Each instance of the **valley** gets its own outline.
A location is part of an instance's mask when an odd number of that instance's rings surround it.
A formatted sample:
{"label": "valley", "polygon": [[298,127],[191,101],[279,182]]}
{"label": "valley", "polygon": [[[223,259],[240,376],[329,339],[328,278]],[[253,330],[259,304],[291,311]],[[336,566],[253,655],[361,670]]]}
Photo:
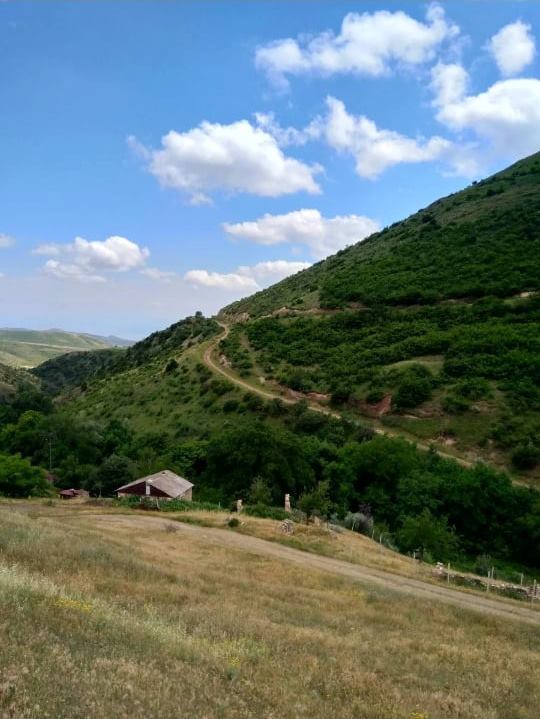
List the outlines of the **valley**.
{"label": "valley", "polygon": [[0,328],[0,363],[5,365],[22,368],[30,368],[36,366],[49,359],[69,352],[92,351],[112,347],[128,347],[132,342],[115,337],[103,337],[82,333],[67,332],[60,330],[37,330]]}

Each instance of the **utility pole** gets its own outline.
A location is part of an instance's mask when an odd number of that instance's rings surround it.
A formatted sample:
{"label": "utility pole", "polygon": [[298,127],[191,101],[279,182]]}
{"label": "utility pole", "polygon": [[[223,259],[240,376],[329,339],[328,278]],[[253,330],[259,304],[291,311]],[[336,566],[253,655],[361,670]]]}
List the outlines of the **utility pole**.
{"label": "utility pole", "polygon": [[49,472],[52,473],[52,456],[53,440],[56,438],[54,432],[47,432],[45,435],[45,440],[48,446],[48,464]]}

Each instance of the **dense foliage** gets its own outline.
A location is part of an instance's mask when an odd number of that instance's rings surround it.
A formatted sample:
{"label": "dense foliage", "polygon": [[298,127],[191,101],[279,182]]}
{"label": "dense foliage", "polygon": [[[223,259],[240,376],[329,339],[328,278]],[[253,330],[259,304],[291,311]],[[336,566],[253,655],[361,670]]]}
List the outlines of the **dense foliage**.
{"label": "dense foliage", "polygon": [[[0,428],[0,493],[12,496],[49,493],[50,485],[43,479],[45,466],[56,479],[56,487],[85,487],[95,495],[111,496],[116,488],[136,476],[168,467],[195,482],[197,499],[228,506],[239,496],[252,505],[254,515],[280,518],[284,514],[271,506],[283,506],[284,493],[291,493],[294,505],[307,515],[363,516],[366,526],[374,526],[405,551],[419,551],[441,560],[489,554],[498,560],[536,566],[540,565],[540,493],[513,485],[507,476],[480,464],[471,470],[431,453],[421,452],[408,442],[376,436],[367,428],[314,413],[301,403],[290,408],[271,402],[257,403],[230,422],[231,412],[222,411],[221,427],[204,436],[194,427],[178,436],[149,432],[139,435],[127,423],[114,419],[98,421],[54,411],[35,394],[36,409],[29,408],[30,397],[16,404],[10,419]],[[202,375],[200,384],[209,381]]]}
{"label": "dense foliage", "polygon": [[[244,320],[234,326],[222,349],[235,370],[244,376],[262,374],[265,380],[302,392],[327,394],[334,403],[369,415],[369,406],[391,396],[389,423],[425,440],[450,439],[462,453],[474,449],[475,455],[538,480],[540,465],[540,226],[540,153],[496,175],[437,202],[413,216],[260,293],[225,308],[223,314]],[[403,418],[418,407],[419,413]]]}

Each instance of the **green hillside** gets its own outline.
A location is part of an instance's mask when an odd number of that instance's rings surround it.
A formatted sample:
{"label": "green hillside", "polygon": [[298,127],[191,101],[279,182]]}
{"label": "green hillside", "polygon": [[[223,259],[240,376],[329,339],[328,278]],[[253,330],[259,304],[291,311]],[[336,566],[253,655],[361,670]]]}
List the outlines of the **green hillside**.
{"label": "green hillside", "polygon": [[20,390],[26,390],[32,388],[39,387],[39,380],[29,373],[24,370],[6,365],[0,364],[0,403],[8,403],[15,394]]}
{"label": "green hillside", "polygon": [[253,316],[260,316],[284,307],[307,309],[312,307],[337,308],[355,304],[394,306],[428,305],[445,300],[462,300],[493,296],[506,298],[521,292],[538,290],[540,285],[540,242],[539,231],[540,195],[540,152],[499,173],[435,203],[406,219],[269,288],[225,308],[222,312],[228,315],[246,312]]}
{"label": "green hillside", "polygon": [[18,472],[32,483],[34,467],[47,467],[62,487],[81,487],[106,495],[133,478],[167,467],[194,481],[197,499],[227,506],[240,496],[266,514],[290,492],[295,506],[307,515],[362,518],[359,526],[379,532],[390,546],[470,567],[493,561],[503,571],[540,566],[540,496],[538,492],[540,447],[539,276],[540,161],[532,157],[492,179],[476,185],[290,279],[221,311],[217,321],[195,314],[127,348],[70,353],[50,360],[31,371],[47,395],[18,390],[0,416],[0,481],[4,462],[8,491],[22,493],[7,474],[17,452]]}
{"label": "green hillside", "polygon": [[535,477],[540,457],[540,299],[537,293],[540,288],[540,154],[536,154],[481,182],[437,202],[413,216],[264,291],[226,307],[221,314],[229,323],[241,318],[222,347],[234,368],[246,377],[263,377],[266,385],[327,395],[334,405],[354,416],[380,415],[382,399],[387,404],[380,420],[385,426],[423,440],[446,445],[471,460],[480,459]]}
{"label": "green hillside", "polygon": [[113,337],[102,337],[81,333],[76,333],[53,329],[44,331],[13,328],[0,328],[0,363],[16,367],[34,367],[51,358],[71,351],[88,351],[106,348],[114,346],[128,346],[131,342]]}

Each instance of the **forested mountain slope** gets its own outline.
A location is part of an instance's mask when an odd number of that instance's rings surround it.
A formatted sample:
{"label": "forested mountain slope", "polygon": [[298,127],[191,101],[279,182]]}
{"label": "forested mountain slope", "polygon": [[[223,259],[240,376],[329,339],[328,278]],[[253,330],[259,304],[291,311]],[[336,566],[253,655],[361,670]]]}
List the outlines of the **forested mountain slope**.
{"label": "forested mountain slope", "polygon": [[226,307],[220,314],[235,325],[222,349],[236,370],[274,387],[288,387],[298,392],[322,394],[349,413],[378,416],[384,423],[417,437],[451,446],[473,460],[479,458],[534,475],[540,458],[540,299],[537,292],[540,287],[540,154],[536,154],[481,182],[437,202],[413,216],[264,291]]}
{"label": "forested mountain slope", "polygon": [[261,292],[226,307],[222,312],[228,316],[247,311],[252,317],[269,313],[285,306],[301,309],[319,305],[328,308],[338,308],[358,302],[369,306],[431,304],[443,300],[493,296],[505,298],[524,291],[539,290],[540,283],[540,152],[464,190],[437,201],[414,215]]}

